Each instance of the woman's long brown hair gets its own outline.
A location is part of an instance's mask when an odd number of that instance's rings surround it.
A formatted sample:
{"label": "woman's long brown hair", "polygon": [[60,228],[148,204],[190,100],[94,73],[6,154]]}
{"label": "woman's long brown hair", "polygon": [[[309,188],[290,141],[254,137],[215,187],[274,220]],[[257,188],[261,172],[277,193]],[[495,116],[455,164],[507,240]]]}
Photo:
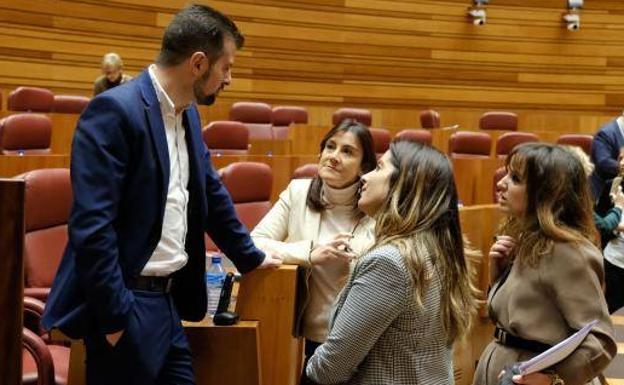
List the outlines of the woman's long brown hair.
{"label": "woman's long brown hair", "polygon": [[518,241],[512,257],[522,264],[536,265],[543,255],[549,253],[555,242],[579,242],[587,240],[598,246],[599,242],[598,234],[593,221],[591,197],[585,171],[579,159],[561,146],[542,143],[527,143],[514,148],[507,158],[506,165],[507,170],[526,186],[526,208],[523,216],[510,216],[501,227],[501,233],[514,237]]}
{"label": "woman's long brown hair", "polygon": [[[388,197],[375,217],[376,221],[376,243],[374,247],[389,244],[395,245],[405,259],[414,282],[417,300],[421,305],[423,296],[433,274],[438,274],[442,288],[441,298],[442,318],[446,331],[449,345],[466,334],[469,329],[477,307],[475,295],[476,291],[471,284],[465,255],[457,205],[458,199],[451,164],[446,156],[434,148],[407,141],[396,141],[390,145],[391,162],[395,169],[390,178],[390,188]],[[427,258],[431,261],[434,271],[425,267]]]}

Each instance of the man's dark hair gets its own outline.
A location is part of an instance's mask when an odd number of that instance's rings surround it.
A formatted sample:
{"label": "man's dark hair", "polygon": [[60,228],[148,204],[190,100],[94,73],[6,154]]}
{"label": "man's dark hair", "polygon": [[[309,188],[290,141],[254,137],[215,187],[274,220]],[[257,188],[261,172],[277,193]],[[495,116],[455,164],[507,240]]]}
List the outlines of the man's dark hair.
{"label": "man's dark hair", "polygon": [[176,14],[170,24],[165,29],[162,41],[161,50],[157,59],[157,63],[166,67],[170,67],[179,64],[198,51],[206,53],[212,62],[223,54],[224,38],[229,37],[233,39],[238,49],[242,48],[244,44],[244,37],[233,21],[223,14],[213,8],[203,5],[191,4]]}

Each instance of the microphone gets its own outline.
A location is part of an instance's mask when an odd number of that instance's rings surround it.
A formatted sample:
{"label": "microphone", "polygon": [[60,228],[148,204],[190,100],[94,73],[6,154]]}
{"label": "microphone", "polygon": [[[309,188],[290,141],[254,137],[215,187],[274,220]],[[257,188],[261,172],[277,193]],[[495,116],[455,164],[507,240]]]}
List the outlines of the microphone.
{"label": "microphone", "polygon": [[236,277],[232,272],[228,272],[225,277],[223,285],[221,292],[219,301],[216,312],[213,318],[213,323],[216,325],[232,325],[238,322],[239,316],[237,313],[228,311],[230,303],[232,290]]}

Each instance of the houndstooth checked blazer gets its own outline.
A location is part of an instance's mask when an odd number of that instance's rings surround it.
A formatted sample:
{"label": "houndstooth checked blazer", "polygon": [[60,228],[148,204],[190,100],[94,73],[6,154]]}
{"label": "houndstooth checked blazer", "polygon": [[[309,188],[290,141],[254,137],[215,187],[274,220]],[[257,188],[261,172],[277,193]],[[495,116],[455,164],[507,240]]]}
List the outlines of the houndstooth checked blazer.
{"label": "houndstooth checked blazer", "polygon": [[[441,287],[439,277],[435,272],[424,295],[422,307],[418,306],[415,299],[414,287],[403,258],[396,247],[387,245],[370,251],[359,260],[343,291],[334,303],[334,312],[330,320],[330,333],[326,342],[318,348],[308,364],[306,374],[312,380],[321,384],[401,385],[418,384],[453,384],[452,350],[447,344],[442,322],[440,305]],[[427,269],[432,270],[431,262],[427,260]]]}

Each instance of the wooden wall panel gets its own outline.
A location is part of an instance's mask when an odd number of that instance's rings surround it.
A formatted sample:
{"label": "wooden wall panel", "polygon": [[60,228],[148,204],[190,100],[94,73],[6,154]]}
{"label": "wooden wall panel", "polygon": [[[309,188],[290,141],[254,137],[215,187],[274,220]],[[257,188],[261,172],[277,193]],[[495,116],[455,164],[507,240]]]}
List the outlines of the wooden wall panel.
{"label": "wooden wall panel", "polygon": [[[441,111],[443,125],[459,124],[462,129],[475,129],[480,114],[488,110],[510,110],[519,113],[521,130],[592,133],[602,123],[618,113],[624,104],[624,54],[621,47],[624,42],[624,4],[613,0],[591,0],[581,12],[581,30],[574,32],[566,30],[561,18],[566,2],[562,0],[498,0],[488,6],[488,23],[481,27],[473,26],[465,14],[471,0],[414,0],[410,1],[364,0],[223,0],[206,2],[232,15],[247,37],[246,48],[238,55],[233,83],[213,107],[201,110],[204,121],[227,118],[230,105],[238,100],[257,100],[275,104],[293,104],[308,107],[311,125],[328,125],[333,110],[342,106],[364,107],[373,110],[373,126],[395,129],[420,126],[417,112],[426,107]],[[137,74],[155,58],[163,29],[186,0],[155,2],[148,0],[71,1],[67,0],[5,0],[0,5],[0,86],[3,94],[19,85],[32,85],[50,88],[59,93],[90,95],[93,81],[99,74],[99,60],[104,53],[114,50],[123,56],[128,74]]]}

